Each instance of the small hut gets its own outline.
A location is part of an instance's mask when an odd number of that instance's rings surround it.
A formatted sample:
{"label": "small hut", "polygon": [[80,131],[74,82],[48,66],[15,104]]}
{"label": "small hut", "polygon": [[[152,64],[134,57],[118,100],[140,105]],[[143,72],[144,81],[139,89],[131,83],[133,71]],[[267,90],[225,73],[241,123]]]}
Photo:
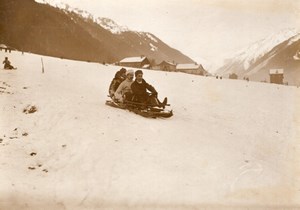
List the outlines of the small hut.
{"label": "small hut", "polygon": [[238,75],[234,73],[230,74],[229,75],[229,79],[238,79]]}
{"label": "small hut", "polygon": [[284,72],[284,70],[282,69],[270,69],[269,73],[270,77],[270,83],[281,84],[283,84]]}

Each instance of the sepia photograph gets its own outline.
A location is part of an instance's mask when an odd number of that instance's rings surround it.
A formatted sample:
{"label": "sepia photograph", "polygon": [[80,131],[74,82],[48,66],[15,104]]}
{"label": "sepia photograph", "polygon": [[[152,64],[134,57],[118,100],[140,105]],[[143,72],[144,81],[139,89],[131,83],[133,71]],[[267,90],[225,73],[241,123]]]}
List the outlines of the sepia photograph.
{"label": "sepia photograph", "polygon": [[31,0],[0,0],[0,142],[0,210],[217,210],[292,210],[300,208],[300,0]]}

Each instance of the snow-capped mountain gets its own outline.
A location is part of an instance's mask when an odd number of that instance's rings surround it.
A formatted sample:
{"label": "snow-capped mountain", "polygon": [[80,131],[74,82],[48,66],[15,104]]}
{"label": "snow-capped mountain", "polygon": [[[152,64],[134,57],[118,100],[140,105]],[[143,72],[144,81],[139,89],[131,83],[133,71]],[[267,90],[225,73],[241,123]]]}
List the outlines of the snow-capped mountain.
{"label": "snow-capped mountain", "polygon": [[118,25],[116,22],[109,18],[99,17],[94,17],[91,13],[87,12],[87,11],[72,7],[69,5],[65,3],[48,0],[36,0],[34,1],[40,3],[44,4],[48,4],[55,7],[67,12],[74,12],[84,18],[89,19],[95,22],[107,30],[108,30],[113,33],[118,34],[119,34],[122,32],[129,31],[129,29],[125,26]]}
{"label": "snow-capped mountain", "polygon": [[[225,65],[218,69],[217,74],[225,76],[225,77],[232,73],[236,73],[240,78],[245,76],[256,81],[260,81],[264,80],[268,81],[268,72],[270,68],[281,68],[285,69],[285,72],[288,76],[292,70],[294,73],[292,74],[298,74],[300,70],[296,71],[298,68],[297,66],[299,62],[297,60],[300,47],[299,46],[300,34],[294,29],[286,29],[288,30],[283,30],[278,33],[269,36],[240,51],[230,58],[226,60]],[[295,81],[294,76],[290,75],[291,76],[286,77],[286,82],[291,82],[292,84],[299,83]]]}
{"label": "snow-capped mountain", "polygon": [[246,71],[250,66],[250,65],[256,62],[256,61],[267,53],[277,45],[288,39],[292,37],[297,33],[295,29],[287,29],[289,30],[284,30],[278,33],[274,34],[271,35],[266,38],[259,41],[250,46],[246,49],[241,50],[238,54],[239,60],[243,61],[243,65]]}
{"label": "snow-capped mountain", "polygon": [[0,22],[0,27],[4,29],[0,37],[0,43],[6,44],[20,50],[58,57],[89,61],[113,63],[119,61],[125,57],[139,56],[143,55],[148,57],[151,62],[159,63],[163,60],[173,60],[179,63],[194,62],[190,58],[169,46],[153,34],[146,32],[131,31],[125,26],[121,26],[109,18],[95,17],[89,13],[80,9],[72,8],[68,4],[56,3],[53,1],[43,1],[26,0],[22,1],[12,0],[5,0],[1,3],[3,16],[9,17]]}

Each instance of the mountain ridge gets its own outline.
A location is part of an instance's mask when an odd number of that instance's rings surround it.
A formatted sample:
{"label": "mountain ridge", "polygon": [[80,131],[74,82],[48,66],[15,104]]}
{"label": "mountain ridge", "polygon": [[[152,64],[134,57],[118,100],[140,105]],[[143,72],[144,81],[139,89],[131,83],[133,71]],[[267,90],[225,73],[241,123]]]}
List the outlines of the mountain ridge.
{"label": "mountain ridge", "polygon": [[284,68],[286,76],[285,79],[285,83],[293,84],[294,85],[299,85],[300,80],[296,78],[300,76],[300,63],[296,60],[292,58],[300,48],[300,44],[299,40],[300,33],[295,30],[287,30],[280,34],[276,35],[271,35],[255,43],[247,48],[236,53],[235,56],[227,60],[225,64],[217,70],[217,74],[221,75],[226,76],[232,73],[237,74],[240,78],[247,77],[255,81],[269,81],[269,70],[272,68]]}
{"label": "mountain ridge", "polygon": [[[77,12],[70,9],[70,11],[54,7],[48,4],[36,2],[33,0],[14,0],[10,1],[6,0],[2,0],[1,16],[6,18],[0,24],[3,31],[0,36],[0,42],[13,47],[19,50],[57,57],[88,61],[113,63],[118,61],[125,57],[146,55],[153,63],[157,63],[163,60],[171,60],[180,63],[189,63],[194,62],[193,60],[179,51],[169,46],[157,37],[149,32],[141,32],[131,31],[123,27],[121,33],[112,33],[112,31],[117,25],[114,21],[107,18],[101,19],[96,19],[87,12],[78,10]],[[104,23],[108,26],[105,29]]]}

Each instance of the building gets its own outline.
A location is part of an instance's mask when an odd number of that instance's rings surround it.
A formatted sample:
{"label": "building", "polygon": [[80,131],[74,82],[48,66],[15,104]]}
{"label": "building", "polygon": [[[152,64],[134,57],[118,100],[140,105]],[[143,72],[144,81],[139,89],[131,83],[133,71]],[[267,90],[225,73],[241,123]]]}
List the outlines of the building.
{"label": "building", "polygon": [[234,73],[230,74],[229,75],[229,79],[238,79],[238,75]]}
{"label": "building", "polygon": [[163,61],[158,65],[160,70],[167,71],[176,71],[176,64],[171,62],[165,61]]}
{"label": "building", "polygon": [[150,69],[151,67],[150,62],[148,58],[144,56],[139,56],[141,57],[129,57],[122,59],[119,63],[120,66],[124,66],[128,67],[139,68]]}
{"label": "building", "polygon": [[176,69],[176,71],[178,71],[191,74],[202,75],[206,75],[207,72],[206,72],[201,64],[191,63],[187,64],[177,64]]}
{"label": "building", "polygon": [[281,84],[283,84],[284,72],[284,70],[282,69],[270,69],[269,73],[270,77],[270,83]]}
{"label": "building", "polygon": [[10,54],[11,50],[13,50],[11,47],[7,46],[4,44],[0,44],[0,49],[2,52],[2,49],[5,50],[6,53],[8,51]]}

